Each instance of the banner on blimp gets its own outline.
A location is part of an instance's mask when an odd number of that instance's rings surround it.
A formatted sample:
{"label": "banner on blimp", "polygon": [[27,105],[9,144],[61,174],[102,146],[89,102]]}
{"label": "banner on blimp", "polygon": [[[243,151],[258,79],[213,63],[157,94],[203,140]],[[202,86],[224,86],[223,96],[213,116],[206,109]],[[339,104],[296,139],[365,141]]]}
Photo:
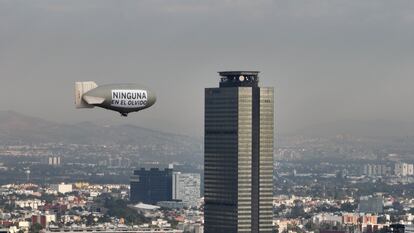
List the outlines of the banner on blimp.
{"label": "banner on blimp", "polygon": [[147,91],[145,90],[112,90],[112,95],[111,106],[129,108],[144,107],[147,103],[148,98]]}

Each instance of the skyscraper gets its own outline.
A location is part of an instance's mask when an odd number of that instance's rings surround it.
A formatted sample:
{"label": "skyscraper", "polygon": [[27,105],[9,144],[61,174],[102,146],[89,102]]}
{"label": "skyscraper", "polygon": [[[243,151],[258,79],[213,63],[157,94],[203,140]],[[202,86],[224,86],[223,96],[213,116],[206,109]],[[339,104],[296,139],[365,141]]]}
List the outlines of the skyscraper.
{"label": "skyscraper", "polygon": [[176,200],[181,200],[185,206],[190,207],[196,207],[199,201],[200,197],[200,174],[196,173],[187,173],[173,172],[173,179],[172,198]]}
{"label": "skyscraper", "polygon": [[152,168],[149,170],[142,168],[139,170],[135,170],[133,175],[131,176],[130,185],[130,200],[133,202],[141,202],[149,204],[155,204],[160,201],[172,201],[172,169],[168,169],[160,170],[157,168]]}
{"label": "skyscraper", "polygon": [[273,195],[273,166],[274,94],[273,88],[265,87],[259,87],[258,71],[229,71],[219,73],[221,77],[219,88],[205,88],[205,95],[205,185],[205,233],[211,233],[256,232],[265,233],[272,232],[273,209],[272,205]]}

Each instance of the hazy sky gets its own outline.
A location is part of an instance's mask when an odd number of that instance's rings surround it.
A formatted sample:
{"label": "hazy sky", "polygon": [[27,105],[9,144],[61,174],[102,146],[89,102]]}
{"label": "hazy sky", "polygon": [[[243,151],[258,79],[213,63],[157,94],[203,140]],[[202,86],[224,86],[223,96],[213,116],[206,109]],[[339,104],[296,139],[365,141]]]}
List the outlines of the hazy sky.
{"label": "hazy sky", "polygon": [[[339,120],[367,120],[374,119],[398,121],[414,121],[414,1],[349,0],[339,1],[330,0],[238,1],[135,0],[131,1],[79,0],[24,1],[12,0],[0,0],[0,110],[12,110],[58,122],[93,121],[111,123],[127,123],[179,133],[201,136],[203,129],[203,88],[217,86],[219,78],[216,72],[224,70],[260,70],[261,86],[274,86],[276,91],[276,113],[278,130],[284,133],[321,123]],[[74,82],[80,80],[93,80],[100,84],[126,82],[140,83],[153,88],[158,93],[158,102],[150,109],[122,118],[115,112],[98,109],[76,110],[74,104]]]}

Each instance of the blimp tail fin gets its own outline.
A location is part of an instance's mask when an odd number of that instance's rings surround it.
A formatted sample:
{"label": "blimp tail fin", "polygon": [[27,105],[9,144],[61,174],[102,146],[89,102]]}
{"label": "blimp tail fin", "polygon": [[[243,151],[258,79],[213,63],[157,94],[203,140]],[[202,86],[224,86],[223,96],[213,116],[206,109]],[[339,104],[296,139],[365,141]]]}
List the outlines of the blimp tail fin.
{"label": "blimp tail fin", "polygon": [[83,97],[83,94],[99,86],[94,82],[92,81],[86,81],[84,82],[76,82],[75,85],[75,102],[76,108],[93,108],[94,106],[89,104],[83,100],[82,95]]}

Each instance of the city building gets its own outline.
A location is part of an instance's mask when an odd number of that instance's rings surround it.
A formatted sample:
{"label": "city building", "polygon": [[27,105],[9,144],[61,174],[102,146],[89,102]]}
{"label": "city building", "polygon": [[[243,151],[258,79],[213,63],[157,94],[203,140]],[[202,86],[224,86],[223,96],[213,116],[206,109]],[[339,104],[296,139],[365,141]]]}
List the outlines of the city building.
{"label": "city building", "polygon": [[345,225],[354,225],[358,224],[359,219],[359,215],[352,213],[344,213],[342,216],[342,223]]}
{"label": "city building", "polygon": [[37,215],[32,215],[31,220],[32,220],[32,224],[38,223],[39,224],[44,228],[48,226],[50,223],[55,222],[56,222],[56,216],[51,214],[41,214]]}
{"label": "city building", "polygon": [[28,200],[16,200],[15,202],[15,206],[17,206],[21,208],[26,208],[30,207],[33,210],[37,210],[39,206],[44,206],[45,202],[37,199],[32,199]]}
{"label": "city building", "polygon": [[72,184],[68,184],[63,183],[59,184],[53,184],[51,185],[51,189],[59,193],[62,193],[63,194],[72,192]]}
{"label": "city building", "polygon": [[168,209],[183,209],[184,207],[184,203],[182,201],[174,200],[172,201],[163,201],[157,202],[157,206]]}
{"label": "city building", "polygon": [[205,153],[204,162],[205,180],[204,184],[205,198],[205,225],[204,229],[206,233],[227,233],[240,232],[263,233],[272,232],[273,206],[272,208],[273,183],[274,98],[273,88],[265,87],[259,87],[258,71],[231,71],[227,72],[219,72],[221,80],[218,88],[205,88]]}
{"label": "city building", "polygon": [[365,164],[363,170],[363,174],[369,176],[386,176],[390,174],[391,168],[384,164]]}
{"label": "city building", "polygon": [[377,221],[378,221],[378,217],[374,215],[366,214],[368,215],[365,215],[361,216],[361,223],[367,225],[374,225],[378,224]]}
{"label": "city building", "polygon": [[59,156],[51,156],[53,157],[48,157],[48,165],[57,166],[61,165],[61,157]]}
{"label": "city building", "polygon": [[407,167],[407,175],[412,176],[414,175],[414,164],[408,164]]}
{"label": "city building", "polygon": [[40,160],[41,164],[53,166],[60,166],[62,164],[62,160],[61,156],[45,156],[40,158],[42,159]]}
{"label": "city building", "polygon": [[178,224],[178,228],[184,232],[199,233],[203,233],[204,231],[204,226],[201,224],[200,223],[184,222],[185,223],[180,223]]}
{"label": "city building", "polygon": [[194,173],[187,173],[173,172],[173,179],[172,198],[175,200],[181,200],[186,207],[197,207],[200,197],[200,174]]}
{"label": "city building", "polygon": [[394,172],[396,176],[407,176],[408,174],[408,164],[406,163],[396,163],[395,165]]}
{"label": "city building", "polygon": [[367,176],[376,177],[380,177],[393,175],[401,177],[412,176],[414,175],[414,164],[412,164],[401,162],[397,162],[393,164],[366,164],[363,166],[362,173]]}
{"label": "city building", "polygon": [[383,213],[383,208],[384,206],[383,201],[384,203],[383,197],[379,196],[364,196],[360,198],[360,201],[358,207],[358,211],[362,213]]}
{"label": "city building", "polygon": [[161,201],[172,201],[172,169],[167,169],[161,170],[157,168],[152,168],[148,170],[142,168],[139,170],[135,170],[130,180],[130,200],[135,203],[140,202],[151,204],[155,204]]}
{"label": "city building", "polygon": [[341,224],[343,220],[343,216],[334,215],[330,213],[321,213],[314,216],[313,215],[312,221],[316,224],[321,224],[326,223],[335,226]]}
{"label": "city building", "polygon": [[406,176],[413,176],[414,174],[414,165],[412,164],[404,163],[398,162],[400,163],[395,163],[394,170],[394,174],[397,176],[405,177]]}

